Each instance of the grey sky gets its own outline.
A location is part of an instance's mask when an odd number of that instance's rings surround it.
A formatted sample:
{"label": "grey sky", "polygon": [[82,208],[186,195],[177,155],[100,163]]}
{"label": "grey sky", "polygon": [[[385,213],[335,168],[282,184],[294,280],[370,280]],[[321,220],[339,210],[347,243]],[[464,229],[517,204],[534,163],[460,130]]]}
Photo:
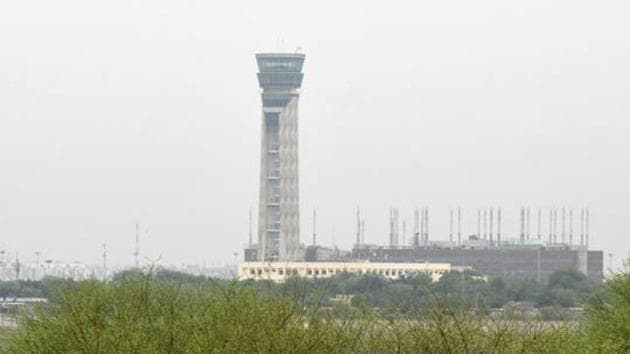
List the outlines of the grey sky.
{"label": "grey sky", "polygon": [[247,239],[247,208],[257,204],[260,110],[254,52],[303,49],[307,56],[300,110],[302,240],[311,241],[311,209],[317,205],[321,241],[330,244],[334,224],[336,244],[349,248],[354,236],[354,208],[359,204],[366,219],[366,242],[386,243],[389,206],[399,206],[401,219],[411,222],[414,205],[430,205],[431,238],[447,239],[449,205],[463,206],[465,233],[475,232],[477,206],[503,206],[503,232],[514,235],[518,230],[518,209],[521,205],[591,207],[591,245],[615,253],[617,260],[630,250],[630,158],[630,5],[625,1],[239,1],[69,1],[5,1],[0,4],[0,243],[13,252],[19,250],[27,260],[35,250],[55,259],[97,262],[102,242],[108,242],[113,263],[131,263],[136,220],[148,231],[141,246],[146,257],[162,256],[166,263],[229,262]]}

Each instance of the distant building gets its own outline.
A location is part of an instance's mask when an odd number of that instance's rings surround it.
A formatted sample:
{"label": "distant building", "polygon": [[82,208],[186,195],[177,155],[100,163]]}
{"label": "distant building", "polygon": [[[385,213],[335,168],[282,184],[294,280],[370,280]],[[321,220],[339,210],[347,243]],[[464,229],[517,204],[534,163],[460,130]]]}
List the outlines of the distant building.
{"label": "distant building", "polygon": [[352,252],[348,250],[344,250],[336,248],[332,248],[316,245],[312,245],[305,248],[305,262],[317,262],[336,261],[340,261],[347,262],[352,261]]}
{"label": "distant building", "polygon": [[355,261],[388,262],[448,263],[458,266],[471,266],[472,270],[490,277],[499,277],[529,279],[544,281],[555,271],[564,270],[580,271],[595,282],[603,282],[603,251],[589,250],[584,247],[545,247],[534,245],[532,246],[510,247],[506,246],[498,247],[489,247],[485,246],[477,248],[463,247],[419,247],[397,248],[378,247],[372,248],[354,248],[352,257]]}
{"label": "distant building", "polygon": [[398,279],[402,277],[424,274],[430,277],[434,281],[439,280],[443,274],[450,271],[470,269],[470,267],[456,267],[449,264],[439,263],[381,263],[359,262],[244,262],[238,265],[238,280],[270,280],[276,282],[283,282],[288,278],[294,276],[308,278],[328,278],[338,274],[346,273],[378,275],[390,279]]}
{"label": "distant building", "polygon": [[288,261],[303,260],[304,256],[299,237],[299,187],[298,164],[298,99],[303,77],[302,66],[306,55],[297,53],[263,53],[256,55],[259,70],[258,77],[259,84],[262,89],[262,135],[260,165],[260,178],[257,259],[261,261]]}

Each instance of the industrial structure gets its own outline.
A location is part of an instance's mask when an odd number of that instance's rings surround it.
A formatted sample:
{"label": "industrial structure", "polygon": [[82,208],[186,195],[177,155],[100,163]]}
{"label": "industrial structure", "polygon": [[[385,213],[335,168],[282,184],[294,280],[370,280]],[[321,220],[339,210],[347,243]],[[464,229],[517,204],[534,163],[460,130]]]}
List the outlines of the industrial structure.
{"label": "industrial structure", "polygon": [[259,70],[258,77],[262,101],[262,139],[261,143],[258,224],[258,242],[255,250],[256,258],[265,261],[288,261],[303,260],[303,248],[300,244],[299,225],[299,189],[298,166],[298,99],[303,77],[302,66],[306,55],[297,53],[264,53],[256,55]]}
{"label": "industrial structure", "polygon": [[[467,267],[481,276],[530,279],[544,282],[553,272],[561,270],[572,270],[581,272],[593,281],[602,282],[604,275],[604,256],[602,250],[588,250],[589,232],[589,210],[582,208],[580,212],[579,233],[574,232],[574,209],[565,208],[565,223],[559,219],[557,209],[551,207],[548,234],[543,235],[542,224],[542,209],[532,212],[531,208],[520,208],[520,229],[516,237],[509,237],[502,230],[502,208],[481,208],[477,210],[477,231],[462,238],[462,208],[458,207],[451,213],[448,237],[437,239],[430,238],[429,229],[429,207],[414,210],[413,236],[403,243],[398,243],[398,209],[391,207],[389,223],[390,233],[383,240],[385,245],[366,244],[364,221],[357,210],[356,240],[351,251],[316,244],[316,239],[304,251],[306,263],[315,263],[344,262],[349,264],[364,263],[379,265],[388,264],[447,264],[457,268]],[[245,262],[256,262],[255,248],[245,249]],[[534,228],[532,220],[531,215],[537,215]]]}
{"label": "industrial structure", "polygon": [[[560,232],[558,232],[558,209],[550,208],[549,216],[548,238],[542,236],[542,209],[538,208],[535,235],[531,231],[531,209],[526,207],[520,208],[520,230],[517,237],[507,237],[502,233],[501,208],[481,208],[477,210],[477,231],[462,240],[461,221],[461,206],[451,210],[448,240],[430,240],[428,230],[428,208],[415,209],[415,236],[409,243],[397,246],[392,243],[392,235],[397,234],[398,212],[390,212],[390,246],[371,245],[363,243],[355,245],[351,251],[345,252],[318,246],[306,248],[306,261],[331,261],[335,260],[376,262],[447,263],[456,266],[469,266],[474,271],[484,276],[531,279],[541,281],[545,280],[554,272],[560,270],[572,270],[581,272],[594,281],[599,282],[603,281],[603,250],[589,250],[589,210],[584,208],[580,209],[580,223],[579,234],[574,234],[573,221],[573,209],[561,208]],[[454,220],[458,221],[456,228],[457,242],[455,238]]]}
{"label": "industrial structure", "polygon": [[[414,223],[408,238],[406,221],[402,220],[402,234],[399,229],[399,209],[393,206],[389,211],[389,234],[383,240],[386,245],[369,245],[365,243],[365,220],[361,219],[359,207],[356,211],[356,235],[352,251],[325,247],[317,244],[316,211],[313,209],[313,244],[305,248],[300,244],[298,156],[298,103],[303,77],[302,69],[305,55],[298,53],[265,53],[256,55],[259,70],[258,77],[262,101],[262,134],[260,164],[260,183],[258,217],[258,243],[252,242],[251,211],[249,241],[244,253],[247,278],[274,277],[278,280],[287,276],[287,272],[310,277],[309,269],[331,269],[328,262],[344,262],[346,270],[355,269],[358,274],[371,267],[399,268],[406,264],[413,268],[425,264],[446,264],[457,268],[467,267],[485,276],[528,278],[541,281],[557,270],[577,270],[596,281],[603,281],[603,251],[588,250],[588,235],[589,211],[585,208],[580,209],[580,234],[574,234],[574,209],[564,207],[560,209],[560,232],[558,232],[558,208],[549,208],[548,238],[542,232],[542,209],[532,212],[530,207],[520,207],[520,229],[515,238],[502,233],[502,208],[487,207],[477,209],[476,232],[465,237],[462,231],[462,207],[450,208],[450,229],[446,239],[429,239],[429,208],[425,206],[414,210]],[[532,227],[531,215],[537,215],[535,227]],[[332,274],[327,270],[319,276]]]}

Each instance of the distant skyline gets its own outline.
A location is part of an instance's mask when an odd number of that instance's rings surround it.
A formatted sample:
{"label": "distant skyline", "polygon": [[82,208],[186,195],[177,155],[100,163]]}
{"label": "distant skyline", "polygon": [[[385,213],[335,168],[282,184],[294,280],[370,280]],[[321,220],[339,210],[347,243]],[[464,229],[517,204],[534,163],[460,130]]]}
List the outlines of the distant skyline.
{"label": "distant skyline", "polygon": [[624,1],[532,1],[517,4],[502,2],[349,1],[185,2],[158,0],[87,2],[30,1],[0,3],[0,245],[25,261],[38,250],[46,258],[99,264],[104,241],[108,246],[111,264],[133,264],[135,223],[142,225],[141,255],[169,263],[230,263],[248,240],[248,208],[257,213],[260,142],[260,99],[254,53],[302,49],[308,55],[299,111],[301,241],[310,245],[313,207],[318,210],[318,241],[332,243],[348,249],[355,238],[355,209],[360,205],[367,243],[388,243],[389,207],[398,206],[401,220],[411,226],[414,206],[430,206],[430,238],[448,240],[450,207],[462,206],[463,235],[476,232],[476,208],[502,206],[504,234],[518,236],[520,206],[590,208],[591,248],[605,250],[605,266],[611,251],[617,264],[630,252],[630,158],[630,39],[630,4]]}

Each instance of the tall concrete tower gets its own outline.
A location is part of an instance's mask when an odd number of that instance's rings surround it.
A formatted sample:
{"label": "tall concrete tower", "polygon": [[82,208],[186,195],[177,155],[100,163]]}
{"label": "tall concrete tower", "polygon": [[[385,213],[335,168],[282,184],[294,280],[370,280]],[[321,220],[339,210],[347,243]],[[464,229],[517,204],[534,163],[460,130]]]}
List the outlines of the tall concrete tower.
{"label": "tall concrete tower", "polygon": [[262,131],[258,235],[258,261],[288,261],[303,260],[303,253],[299,237],[299,192],[298,159],[298,109],[299,91],[303,78],[302,67],[306,55],[295,53],[262,53],[256,55],[259,70],[258,77],[262,101]]}

